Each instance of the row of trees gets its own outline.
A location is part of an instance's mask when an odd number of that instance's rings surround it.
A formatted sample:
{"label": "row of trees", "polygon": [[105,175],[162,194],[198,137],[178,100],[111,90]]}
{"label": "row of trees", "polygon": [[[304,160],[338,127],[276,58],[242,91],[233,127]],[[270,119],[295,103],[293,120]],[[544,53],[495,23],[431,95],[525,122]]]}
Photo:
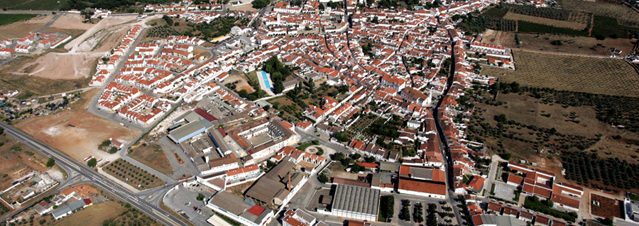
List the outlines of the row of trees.
{"label": "row of trees", "polygon": [[576,181],[581,184],[588,185],[595,185],[599,183],[621,189],[634,189],[639,188],[639,164],[632,164],[624,160],[621,160],[617,158],[601,158],[596,155],[598,154],[581,152],[571,152],[565,151],[561,153],[561,161],[568,179]]}

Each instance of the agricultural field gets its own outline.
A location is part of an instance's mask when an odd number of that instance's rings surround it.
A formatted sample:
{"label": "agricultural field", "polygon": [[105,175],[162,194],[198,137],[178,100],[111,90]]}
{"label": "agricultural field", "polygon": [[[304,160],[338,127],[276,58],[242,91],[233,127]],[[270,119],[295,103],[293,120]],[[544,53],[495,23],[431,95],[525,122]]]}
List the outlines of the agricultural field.
{"label": "agricultural field", "polygon": [[18,21],[31,19],[32,18],[36,16],[37,15],[29,14],[0,14],[0,26],[13,23]]}
{"label": "agricultural field", "polygon": [[173,174],[173,169],[170,164],[165,153],[160,145],[156,144],[151,144],[143,143],[132,149],[131,150],[129,156],[146,165],[165,174],[169,175]]}
{"label": "agricultural field", "polygon": [[621,24],[629,26],[639,27],[639,17],[635,11],[625,5],[612,3],[609,2],[595,1],[567,0],[560,0],[559,2],[562,8],[567,10],[584,11],[593,13],[595,15],[611,17],[619,20]]}
{"label": "agricultural field", "polygon": [[0,8],[5,9],[10,9],[21,10],[25,9],[40,10],[58,10],[66,6],[67,0],[0,0]]}
{"label": "agricultural field", "polygon": [[507,20],[520,21],[524,21],[532,23],[539,24],[561,28],[566,28],[576,30],[582,30],[587,27],[587,23],[582,23],[565,20],[550,19],[548,18],[531,16],[527,15],[510,12],[508,12],[503,18]]}
{"label": "agricultural field", "polygon": [[103,170],[111,175],[124,182],[140,190],[161,186],[164,182],[157,177],[142,169],[122,159],[117,159],[117,160],[104,167]]}
{"label": "agricultural field", "polygon": [[598,58],[549,54],[524,50],[513,50],[516,66],[516,70],[507,70],[488,67],[483,67],[481,73],[486,75],[498,77],[502,82],[517,82],[521,85],[539,87],[544,87],[568,91],[635,97],[639,97],[639,90],[635,87],[639,87],[639,76],[635,70],[623,60],[606,58]]}

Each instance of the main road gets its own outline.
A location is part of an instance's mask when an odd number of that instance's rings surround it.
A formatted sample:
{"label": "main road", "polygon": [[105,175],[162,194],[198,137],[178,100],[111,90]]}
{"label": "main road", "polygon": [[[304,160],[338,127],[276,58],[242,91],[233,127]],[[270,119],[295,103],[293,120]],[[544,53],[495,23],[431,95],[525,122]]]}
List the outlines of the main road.
{"label": "main road", "polygon": [[30,146],[35,149],[48,155],[55,160],[58,165],[68,170],[74,171],[89,179],[91,183],[99,188],[128,203],[164,225],[182,225],[187,226],[188,224],[180,220],[180,219],[155,205],[150,204],[146,200],[142,199],[118,183],[112,181],[105,176],[100,174],[93,169],[80,162],[69,157],[63,154],[59,151],[35,139],[29,135],[4,122],[0,122],[0,126],[7,133],[13,136],[18,140]]}
{"label": "main road", "polygon": [[[440,108],[453,83],[454,79],[456,59],[455,56],[455,49],[454,47],[456,43],[453,39],[452,35],[449,30],[450,41],[451,45],[451,61],[449,73],[447,80],[446,86],[444,91],[433,110],[434,121],[435,121],[437,132],[443,147],[443,153],[445,157],[446,161],[445,165],[446,173],[446,182],[448,189],[448,200],[452,207],[456,218],[457,222],[461,224],[462,220],[459,212],[459,208],[456,207],[454,198],[455,182],[453,167],[453,162],[448,142],[441,125],[440,116]],[[472,222],[467,222],[468,224],[472,224]]]}

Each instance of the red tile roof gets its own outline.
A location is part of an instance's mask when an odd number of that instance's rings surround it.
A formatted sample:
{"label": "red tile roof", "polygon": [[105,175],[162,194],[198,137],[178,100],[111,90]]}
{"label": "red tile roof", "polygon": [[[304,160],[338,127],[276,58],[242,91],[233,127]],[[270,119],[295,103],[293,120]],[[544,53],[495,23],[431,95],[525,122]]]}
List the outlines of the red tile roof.
{"label": "red tile roof", "polygon": [[444,195],[446,194],[446,185],[442,183],[431,182],[405,179],[404,180],[403,178],[399,180],[399,184],[398,189],[407,190],[417,192],[433,194]]}

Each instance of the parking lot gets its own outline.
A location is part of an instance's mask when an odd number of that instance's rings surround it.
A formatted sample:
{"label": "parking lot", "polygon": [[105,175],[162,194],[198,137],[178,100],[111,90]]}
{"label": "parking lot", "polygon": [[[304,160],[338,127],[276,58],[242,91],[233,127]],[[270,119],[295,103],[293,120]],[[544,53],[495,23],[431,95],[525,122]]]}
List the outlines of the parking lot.
{"label": "parking lot", "polygon": [[[205,206],[205,201],[214,194],[215,191],[198,183],[192,183],[194,184],[185,186],[181,183],[172,189],[164,196],[163,203],[171,209],[179,214],[195,225],[208,225],[206,220],[214,214],[212,210]],[[200,193],[205,197],[202,201],[196,199]]]}

